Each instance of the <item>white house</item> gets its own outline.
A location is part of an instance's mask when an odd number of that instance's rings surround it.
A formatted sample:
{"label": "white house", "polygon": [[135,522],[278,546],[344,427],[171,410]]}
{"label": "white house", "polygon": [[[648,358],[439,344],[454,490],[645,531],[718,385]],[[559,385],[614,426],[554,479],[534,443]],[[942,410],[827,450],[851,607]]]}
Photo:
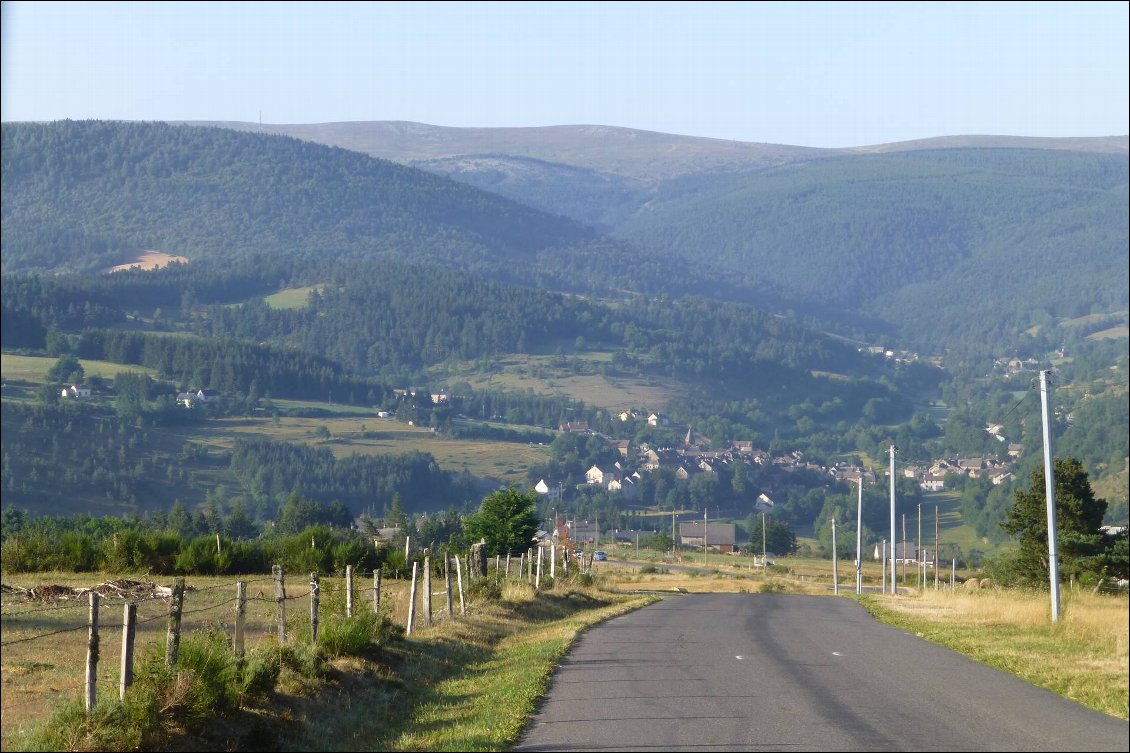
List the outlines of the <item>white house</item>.
{"label": "white house", "polygon": [[561,497],[561,490],[560,486],[552,487],[542,478],[535,486],[534,488],[537,493],[544,496],[549,500],[555,500]]}
{"label": "white house", "polygon": [[61,397],[68,397],[78,399],[89,398],[91,395],[91,390],[88,386],[80,384],[73,384],[62,389],[61,393]]}

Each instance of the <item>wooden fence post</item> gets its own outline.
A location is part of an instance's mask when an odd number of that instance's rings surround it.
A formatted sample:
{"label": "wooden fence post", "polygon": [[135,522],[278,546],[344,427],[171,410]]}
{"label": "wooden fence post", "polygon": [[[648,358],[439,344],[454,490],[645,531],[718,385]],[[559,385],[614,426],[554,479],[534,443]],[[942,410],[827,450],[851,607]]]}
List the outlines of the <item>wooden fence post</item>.
{"label": "wooden fence post", "polygon": [[353,615],[353,568],[350,564],[345,567],[346,606],[346,617],[350,619]]}
{"label": "wooden fence post", "polygon": [[537,558],[535,582],[535,590],[540,590],[540,584],[542,572],[543,547],[539,546],[537,548]]}
{"label": "wooden fence post", "polygon": [[533,583],[534,579],[534,572],[533,551],[534,551],[531,547],[528,551],[528,556],[527,561],[528,565],[527,572],[527,582]]}
{"label": "wooden fence post", "polygon": [[317,572],[310,572],[310,589],[311,603],[310,608],[312,633],[311,638],[312,644],[317,644],[318,634],[318,630],[320,591],[320,579]]}
{"label": "wooden fence post", "polygon": [[456,571],[458,582],[459,598],[461,611],[461,615],[466,615],[466,608],[464,596],[464,591],[460,559],[457,556],[455,559]]}
{"label": "wooden fence post", "polygon": [[570,561],[570,553],[567,547],[563,549],[562,557],[563,561],[563,572],[566,579],[569,575]]}
{"label": "wooden fence post", "polygon": [[550,578],[555,578],[556,558],[557,550],[555,544],[550,544],[549,573]]}
{"label": "wooden fence post", "polygon": [[246,591],[247,583],[244,581],[237,581],[236,586],[235,624],[234,628],[233,647],[236,656],[241,658],[245,656],[244,636],[246,612]]}
{"label": "wooden fence post", "polygon": [[495,563],[495,572],[497,576],[497,574],[500,568],[500,554],[496,554]]}
{"label": "wooden fence post", "polygon": [[286,597],[285,592],[285,586],[283,569],[281,565],[276,565],[272,568],[274,583],[274,590],[276,605],[277,638],[280,646],[285,644],[286,638],[285,601]]}
{"label": "wooden fence post", "polygon": [[382,571],[379,564],[373,575],[373,612],[379,614],[380,608],[381,597],[380,593],[382,577]]}
{"label": "wooden fence post", "polygon": [[185,583],[185,577],[175,577],[172,596],[169,607],[166,646],[166,664],[171,667],[176,665],[179,651],[180,633]]}
{"label": "wooden fence post", "polygon": [[445,553],[444,560],[444,572],[445,582],[446,600],[447,616],[449,619],[454,618],[453,603],[452,580],[450,566],[451,558],[449,554]]}
{"label": "wooden fence post", "polygon": [[406,632],[407,635],[411,635],[414,625],[415,608],[416,600],[417,576],[418,562],[413,562],[409,605]]}
{"label": "wooden fence post", "polygon": [[87,713],[93,712],[96,701],[97,679],[97,666],[99,658],[99,606],[100,596],[97,591],[90,591],[89,596],[88,645],[86,663],[85,686],[85,708]]}
{"label": "wooden fence post", "polygon": [[423,621],[425,626],[430,627],[432,624],[432,604],[431,581],[430,555],[425,555],[423,566],[423,588],[424,592],[423,597]]}
{"label": "wooden fence post", "polygon": [[507,555],[505,568],[504,577],[508,578],[509,576],[511,557],[510,553],[508,551]]}
{"label": "wooden fence post", "polygon": [[124,701],[127,688],[133,683],[133,677],[134,644],[136,629],[136,621],[137,603],[128,603],[124,605],[123,618],[119,697]]}

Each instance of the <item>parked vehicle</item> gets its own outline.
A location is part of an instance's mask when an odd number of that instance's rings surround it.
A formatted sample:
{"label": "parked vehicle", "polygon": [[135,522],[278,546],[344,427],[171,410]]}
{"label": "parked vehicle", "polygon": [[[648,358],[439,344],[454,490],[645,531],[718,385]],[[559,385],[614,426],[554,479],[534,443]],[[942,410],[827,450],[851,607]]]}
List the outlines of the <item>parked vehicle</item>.
{"label": "parked vehicle", "polygon": [[600,550],[594,552],[593,557],[594,561],[607,561],[607,556],[605,552]]}

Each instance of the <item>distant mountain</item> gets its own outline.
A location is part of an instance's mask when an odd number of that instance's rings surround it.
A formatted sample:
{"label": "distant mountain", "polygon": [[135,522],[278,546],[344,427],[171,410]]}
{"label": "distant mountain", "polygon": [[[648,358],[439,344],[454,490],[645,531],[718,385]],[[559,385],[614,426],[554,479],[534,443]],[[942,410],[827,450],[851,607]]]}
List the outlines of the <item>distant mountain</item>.
{"label": "distant mountain", "polygon": [[294,139],[164,123],[61,122],[46,124],[3,124],[3,271],[33,268],[77,270],[95,269],[130,260],[139,250],[154,249],[214,263],[254,254],[327,258],[423,257],[465,268],[488,265],[532,263],[538,253],[593,241],[596,233],[581,225],[404,165]]}
{"label": "distant mountain", "polygon": [[1126,156],[1063,150],[997,149],[924,150],[841,156],[697,182],[693,192],[677,188],[656,199],[614,231],[615,237],[653,250],[659,257],[690,261],[707,257],[735,281],[768,283],[828,316],[833,310],[876,317],[893,325],[901,340],[929,353],[970,346],[1005,348],[1031,326],[1056,319],[1127,309],[1128,191],[1130,173]]}
{"label": "distant mountain", "polygon": [[[849,321],[873,335],[889,332],[921,349],[942,350],[974,344],[987,348],[1009,347],[1024,329],[1052,318],[1118,311],[1127,308],[1127,135],[1091,138],[1035,138],[986,135],[952,136],[841,149],[820,149],[686,137],[609,127],[565,126],[546,128],[446,128],[399,121],[265,126],[262,128],[409,163],[607,232],[657,260],[698,269],[731,286],[714,293],[817,317],[826,327]],[[248,129],[254,124],[225,123],[225,127]]]}
{"label": "distant mountain", "polygon": [[727,171],[772,166],[812,158],[830,151],[815,148],[755,143],[676,135],[618,127],[582,125],[518,128],[454,128],[399,121],[352,122],[299,125],[264,125],[242,122],[195,121],[191,124],[279,134],[358,151],[380,158],[406,163],[458,156],[500,154],[552,162],[652,182],[704,171]]}

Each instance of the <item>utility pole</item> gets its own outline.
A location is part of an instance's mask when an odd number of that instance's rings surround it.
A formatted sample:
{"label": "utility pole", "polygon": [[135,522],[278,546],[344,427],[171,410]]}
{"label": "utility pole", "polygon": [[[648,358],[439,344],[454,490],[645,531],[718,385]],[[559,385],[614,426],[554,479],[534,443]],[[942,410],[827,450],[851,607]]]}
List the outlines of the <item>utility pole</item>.
{"label": "utility pole", "polygon": [[924,565],[924,560],[922,554],[922,530],[921,503],[918,503],[918,526],[916,551],[916,559],[918,563],[918,586],[920,590],[924,585],[925,578]]}
{"label": "utility pole", "polygon": [[838,579],[838,552],[836,542],[836,520],[834,516],[832,519],[832,545],[833,567],[834,593],[837,596],[839,592]]}
{"label": "utility pole", "polygon": [[890,538],[891,546],[890,559],[891,593],[897,594],[896,577],[896,554],[895,550],[896,534],[895,470],[895,447],[892,443],[889,449],[890,511]]}
{"label": "utility pole", "polygon": [[886,589],[887,585],[886,581],[887,569],[887,548],[886,539],[882,539],[882,550],[881,565],[882,569],[881,582],[881,593],[886,593]]}
{"label": "utility pole", "polygon": [[766,519],[766,514],[763,510],[762,515],[763,550],[763,575],[767,573],[767,542]]}
{"label": "utility pole", "polygon": [[1048,378],[1048,371],[1043,369],[1040,373],[1040,382],[1044,455],[1047,520],[1048,532],[1048,555],[1052,622],[1058,622],[1060,612],[1059,571],[1057,532],[1056,521],[1056,497],[1050,416],[1050,400],[1051,384]]}
{"label": "utility pole", "polygon": [[[906,515],[904,512],[901,517],[902,523],[902,557],[906,560],[907,548],[906,525]],[[904,567],[902,575],[904,586],[906,582],[906,568]]]}
{"label": "utility pole", "polygon": [[704,565],[708,564],[707,563],[707,508],[704,504],[704,533],[703,537]]}
{"label": "utility pole", "polygon": [[677,549],[676,530],[676,513],[673,506],[672,513],[672,560],[675,559]]}
{"label": "utility pole", "polygon": [[937,589],[939,584],[940,545],[939,540],[939,528],[938,505],[935,503],[935,554],[933,563],[934,565],[934,588]]}
{"label": "utility pole", "polygon": [[856,571],[856,594],[862,594],[862,496],[863,474],[861,470],[858,486],[857,525],[856,548],[856,557],[855,561]]}

